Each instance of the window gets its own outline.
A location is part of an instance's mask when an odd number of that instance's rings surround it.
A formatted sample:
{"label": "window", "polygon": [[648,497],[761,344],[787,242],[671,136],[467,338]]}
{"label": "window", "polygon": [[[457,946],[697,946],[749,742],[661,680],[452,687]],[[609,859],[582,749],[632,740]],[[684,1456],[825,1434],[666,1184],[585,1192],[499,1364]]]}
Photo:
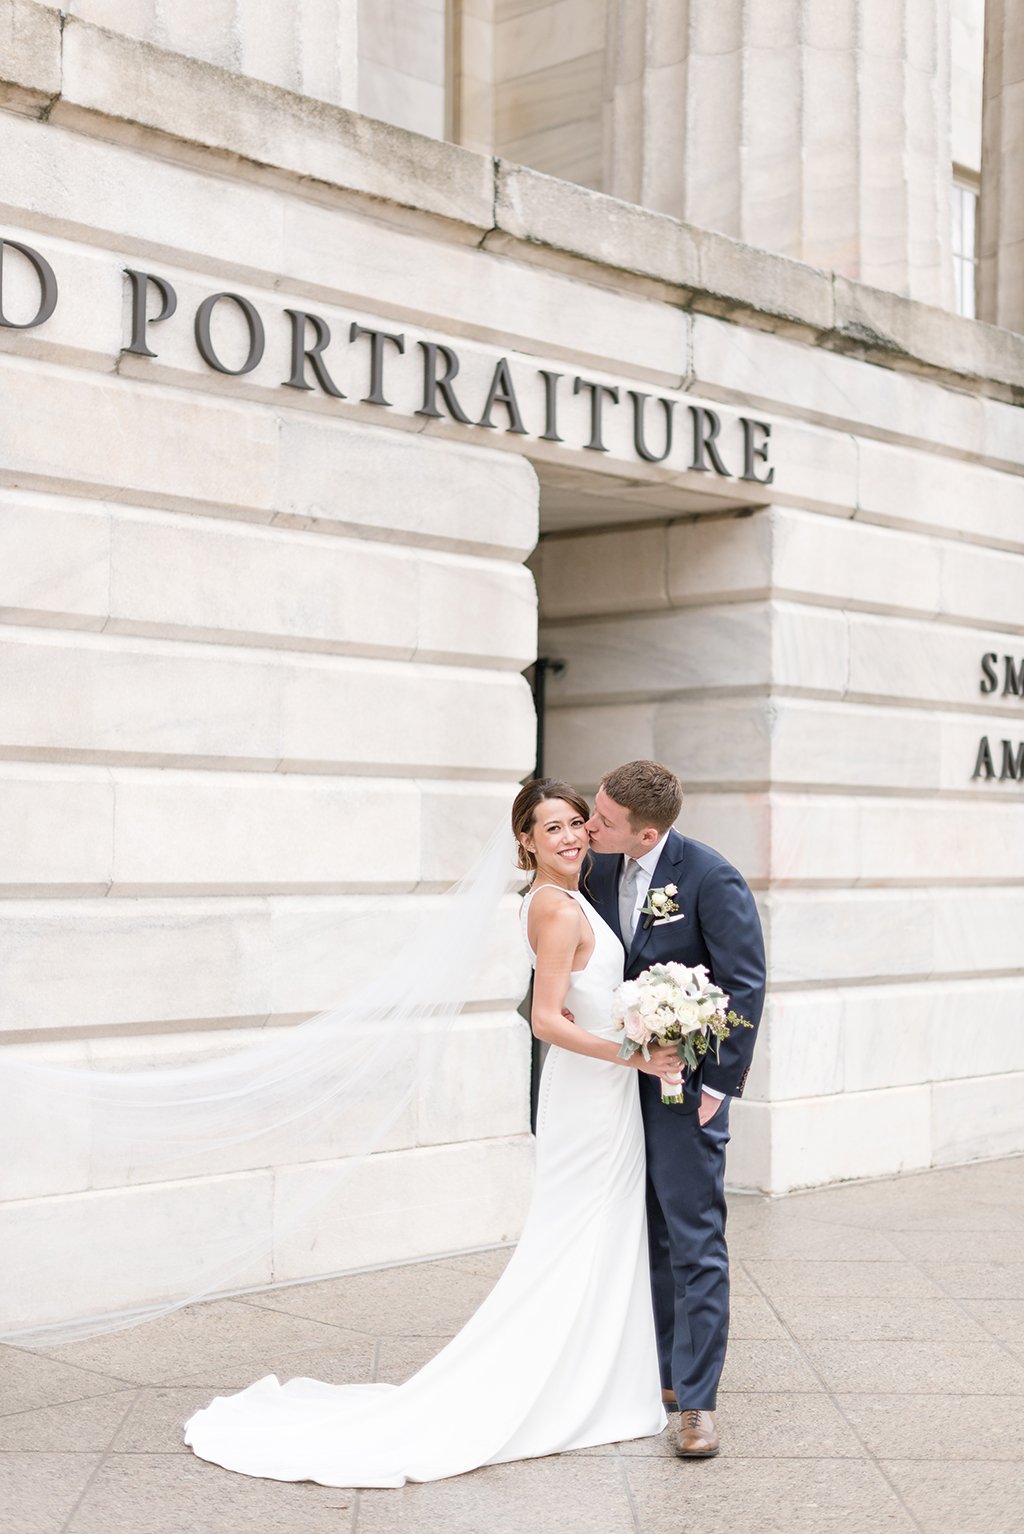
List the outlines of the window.
{"label": "window", "polygon": [[952,247],[954,271],[954,304],[957,314],[971,318],[976,317],[977,225],[978,186],[964,177],[956,175],[952,185]]}

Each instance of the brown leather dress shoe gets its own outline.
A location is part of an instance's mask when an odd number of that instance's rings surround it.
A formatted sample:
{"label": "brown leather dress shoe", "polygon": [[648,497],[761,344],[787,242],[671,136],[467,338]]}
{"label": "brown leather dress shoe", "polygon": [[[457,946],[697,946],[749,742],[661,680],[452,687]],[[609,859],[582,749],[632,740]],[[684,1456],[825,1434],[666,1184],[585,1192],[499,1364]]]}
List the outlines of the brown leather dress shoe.
{"label": "brown leather dress shoe", "polygon": [[702,1458],[716,1456],[719,1452],[720,1444],[713,1413],[701,1410],[685,1409],[681,1412],[676,1431],[675,1453],[682,1458]]}
{"label": "brown leather dress shoe", "polygon": [[663,1406],[666,1412],[675,1413],[678,1409],[677,1400],[673,1389],[662,1389],[662,1398]]}

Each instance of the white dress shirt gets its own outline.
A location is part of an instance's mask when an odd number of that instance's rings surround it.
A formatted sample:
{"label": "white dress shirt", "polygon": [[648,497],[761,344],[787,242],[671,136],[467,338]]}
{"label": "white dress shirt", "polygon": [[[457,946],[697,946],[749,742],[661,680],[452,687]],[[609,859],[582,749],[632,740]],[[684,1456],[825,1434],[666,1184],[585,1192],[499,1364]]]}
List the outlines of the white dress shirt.
{"label": "white dress shirt", "polygon": [[[624,874],[630,861],[635,861],[639,868],[637,877],[636,900],[632,925],[634,930],[639,919],[639,913],[645,903],[653,881],[654,875],[668,836],[668,832],[646,853],[639,859],[631,860],[624,857],[623,866]],[[727,1095],[702,1083],[702,1090],[709,1095],[720,1100]]]}

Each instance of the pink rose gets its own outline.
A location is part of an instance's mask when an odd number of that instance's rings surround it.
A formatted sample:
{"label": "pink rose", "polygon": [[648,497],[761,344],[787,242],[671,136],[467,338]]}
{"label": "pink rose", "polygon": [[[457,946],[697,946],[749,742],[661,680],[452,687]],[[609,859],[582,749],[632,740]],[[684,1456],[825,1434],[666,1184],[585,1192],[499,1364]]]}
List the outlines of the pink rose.
{"label": "pink rose", "polygon": [[625,1015],[624,1024],[626,1036],[630,1041],[639,1044],[643,1044],[647,1037],[647,1028],[643,1019],[637,1012],[630,1011]]}

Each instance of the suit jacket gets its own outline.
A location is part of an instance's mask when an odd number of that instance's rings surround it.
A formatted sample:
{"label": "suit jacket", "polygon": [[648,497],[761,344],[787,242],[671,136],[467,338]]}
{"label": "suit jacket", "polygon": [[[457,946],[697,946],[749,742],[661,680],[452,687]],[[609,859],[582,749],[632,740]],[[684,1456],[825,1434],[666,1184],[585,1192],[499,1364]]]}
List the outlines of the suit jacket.
{"label": "suit jacket", "polygon": [[[653,963],[674,961],[689,965],[705,964],[714,981],[729,995],[731,1008],[755,1025],[750,1029],[737,1028],[721,1045],[717,1061],[712,1048],[685,1083],[685,1102],[674,1111],[693,1112],[699,1102],[702,1083],[728,1095],[741,1096],[748,1075],[765,995],[766,965],[761,925],[751,892],[739,872],[715,850],[672,830],[668,834],[651,883],[652,890],[674,883],[678,892],[674,898],[684,919],[657,926],[641,915],[626,956],[625,977],[634,978]],[[591,853],[580,886],[613,931],[619,934],[618,892],[623,856]]]}

